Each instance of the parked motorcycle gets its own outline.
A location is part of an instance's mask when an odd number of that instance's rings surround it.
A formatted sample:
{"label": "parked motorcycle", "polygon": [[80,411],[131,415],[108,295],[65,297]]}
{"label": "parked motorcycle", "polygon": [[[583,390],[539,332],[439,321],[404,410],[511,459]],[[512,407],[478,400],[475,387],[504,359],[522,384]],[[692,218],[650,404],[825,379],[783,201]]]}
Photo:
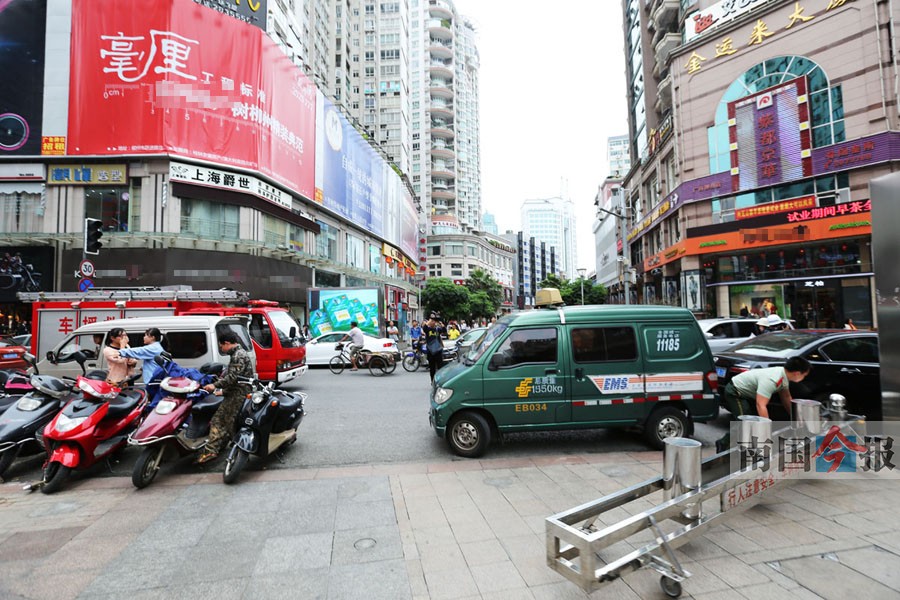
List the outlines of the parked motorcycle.
{"label": "parked motorcycle", "polygon": [[132,477],[133,485],[140,489],[152,483],[166,455],[173,453],[181,457],[197,452],[205,446],[212,417],[222,401],[222,396],[211,395],[201,389],[203,385],[212,382],[225,366],[219,363],[207,363],[198,370],[183,368],[173,361],[169,355],[164,354],[153,359],[163,370],[162,379],[159,384],[160,396],[154,408],[135,431],[128,438],[128,444],[144,447],[133,468]]}
{"label": "parked motorcycle", "polygon": [[[102,380],[78,376],[74,387],[81,393],[72,395],[64,407],[43,430],[43,438],[49,457],[43,466],[43,481],[25,488],[32,490],[38,487],[47,494],[59,491],[74,469],[85,470],[123,448],[127,443],[128,435],[139,423],[147,398],[145,390],[128,389],[122,390]],[[129,382],[133,382],[135,375]]]}
{"label": "parked motorcycle", "polygon": [[[41,375],[37,372],[29,378],[28,385],[30,392],[14,397],[14,402],[0,414],[0,477],[1,479],[17,457],[33,455],[43,451],[44,447],[41,437],[42,431],[63,406],[64,400],[71,392],[75,380],[67,381],[51,376]],[[25,359],[33,365],[37,362],[32,354],[25,354]]]}
{"label": "parked motorcycle", "polygon": [[272,382],[266,385],[254,378],[240,378],[239,382],[251,384],[253,390],[250,396],[244,403],[238,417],[239,427],[231,443],[226,459],[223,478],[225,483],[234,483],[246,465],[251,454],[263,458],[275,452],[285,444],[295,442],[297,438],[297,429],[305,414],[303,406],[307,396],[301,392],[289,392],[275,388]]}

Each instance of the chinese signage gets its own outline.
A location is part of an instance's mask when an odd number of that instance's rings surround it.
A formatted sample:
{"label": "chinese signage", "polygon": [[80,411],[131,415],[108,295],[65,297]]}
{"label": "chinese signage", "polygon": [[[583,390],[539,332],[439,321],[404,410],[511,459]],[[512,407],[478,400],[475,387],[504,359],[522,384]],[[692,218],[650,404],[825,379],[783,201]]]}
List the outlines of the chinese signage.
{"label": "chinese signage", "polygon": [[261,30],[187,0],[73,0],[68,155],[173,154],[258,171],[302,195],[312,199],[314,191],[315,86]]}
{"label": "chinese signage", "polygon": [[400,250],[386,243],[382,244],[382,253],[388,260],[388,262],[396,262],[408,271],[415,271],[415,265],[411,260],[404,256]]}
{"label": "chinese signage", "polygon": [[871,200],[849,202],[828,206],[792,211],[787,214],[787,218],[788,222],[797,222],[813,220],[845,215],[853,215],[861,213],[869,213],[871,210]]}
{"label": "chinese signage", "polygon": [[170,181],[180,182],[251,194],[290,210],[292,206],[292,196],[271,185],[252,176],[233,173],[212,168],[173,162],[170,165]]}
{"label": "chinese signage", "polygon": [[649,156],[653,156],[672,132],[673,119],[672,119],[671,112],[656,129],[651,129],[649,135]]}
{"label": "chinese signage", "polygon": [[66,154],[66,136],[42,136],[41,147],[41,155],[62,156]]}
{"label": "chinese signage", "polygon": [[267,23],[267,0],[247,0],[245,3],[240,0],[193,0],[197,3],[217,11],[244,22],[249,23],[258,27],[265,31]]}
{"label": "chinese signage", "polygon": [[661,203],[648,215],[630,231],[627,238],[630,242],[632,238],[639,234],[652,223],[658,219],[662,215],[668,211],[671,205],[671,201],[668,198]]}
{"label": "chinese signage", "polygon": [[120,164],[77,164],[53,165],[49,167],[48,178],[48,184],[55,185],[127,185],[127,166],[124,162]]}
{"label": "chinese signage", "polygon": [[732,188],[740,190],[773,185],[812,176],[811,137],[805,77],[799,77],[784,85],[769,89],[728,103],[729,135],[731,140]]}
{"label": "chinese signage", "polygon": [[816,206],[816,196],[813,195],[779,202],[773,202],[735,210],[735,216],[738,220],[801,209],[812,208]]}
{"label": "chinese signage", "polygon": [[684,32],[685,43],[689,42],[708,31],[741,15],[750,11],[759,6],[766,4],[769,0],[723,0],[701,11],[695,12],[686,18]]}

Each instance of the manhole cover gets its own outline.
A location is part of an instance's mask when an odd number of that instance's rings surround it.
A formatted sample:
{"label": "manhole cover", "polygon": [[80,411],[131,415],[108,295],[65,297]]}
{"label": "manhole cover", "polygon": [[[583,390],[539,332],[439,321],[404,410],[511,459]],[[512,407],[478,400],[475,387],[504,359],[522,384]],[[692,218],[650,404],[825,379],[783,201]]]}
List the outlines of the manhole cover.
{"label": "manhole cover", "polygon": [[367,550],[375,547],[377,543],[375,539],[369,538],[363,538],[358,540],[354,543],[354,547],[358,550]]}

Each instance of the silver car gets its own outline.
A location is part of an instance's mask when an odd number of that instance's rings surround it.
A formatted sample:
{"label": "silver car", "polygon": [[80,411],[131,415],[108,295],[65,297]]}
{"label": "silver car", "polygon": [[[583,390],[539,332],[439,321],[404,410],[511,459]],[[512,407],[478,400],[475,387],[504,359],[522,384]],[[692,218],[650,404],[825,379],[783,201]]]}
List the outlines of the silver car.
{"label": "silver car", "polygon": [[725,351],[736,344],[747,340],[751,335],[756,333],[755,328],[758,319],[753,317],[748,318],[732,317],[724,318],[699,319],[698,323],[705,334],[711,350],[714,354],[720,352]]}

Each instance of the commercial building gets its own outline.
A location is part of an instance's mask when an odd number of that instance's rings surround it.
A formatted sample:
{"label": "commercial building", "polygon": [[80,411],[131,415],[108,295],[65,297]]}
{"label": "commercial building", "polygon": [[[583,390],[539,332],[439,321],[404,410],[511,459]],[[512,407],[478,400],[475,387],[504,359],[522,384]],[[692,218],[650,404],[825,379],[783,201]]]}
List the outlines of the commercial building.
{"label": "commercial building", "polygon": [[523,233],[526,238],[535,238],[554,248],[559,274],[570,280],[575,278],[578,265],[577,247],[575,239],[575,227],[574,206],[571,199],[559,197],[532,199],[526,200],[522,203],[520,212]]}
{"label": "commercial building", "polygon": [[[48,19],[45,1],[30,2],[4,10],[0,24],[3,34],[18,35],[33,61],[5,61],[0,68],[21,83],[18,90],[3,99],[10,125],[25,124],[16,140],[0,139],[0,197],[7,208],[0,220],[0,244],[11,256],[0,264],[0,307],[7,314],[19,289],[71,291],[92,286],[126,288],[186,284],[196,289],[235,288],[265,298],[287,302],[302,316],[309,287],[366,286],[382,289],[388,309],[383,318],[394,319],[417,305],[418,212],[410,189],[339,110],[263,31],[188,0],[76,0],[53,2],[54,15]],[[75,278],[82,262],[83,226],[86,216],[104,221],[103,249],[93,259],[94,277]]]}
{"label": "commercial building", "polygon": [[540,288],[540,283],[552,274],[557,276],[560,272],[559,258],[555,246],[526,235],[523,231],[515,232],[507,232],[503,237],[511,243],[515,244],[516,252],[516,259],[514,264],[515,298],[515,307],[521,310],[534,308],[536,291]]}
{"label": "commercial building", "polygon": [[640,302],[653,303],[674,290],[683,305],[702,315],[723,315],[772,310],[805,326],[841,327],[848,317],[861,326],[875,326],[876,291],[872,273],[869,180],[890,171],[900,152],[896,143],[898,89],[890,83],[900,75],[891,54],[897,10],[889,3],[867,3],[832,0],[677,3],[665,0],[623,2],[628,68],[632,168],[624,179],[628,224],[626,240],[632,263],[638,270]]}

